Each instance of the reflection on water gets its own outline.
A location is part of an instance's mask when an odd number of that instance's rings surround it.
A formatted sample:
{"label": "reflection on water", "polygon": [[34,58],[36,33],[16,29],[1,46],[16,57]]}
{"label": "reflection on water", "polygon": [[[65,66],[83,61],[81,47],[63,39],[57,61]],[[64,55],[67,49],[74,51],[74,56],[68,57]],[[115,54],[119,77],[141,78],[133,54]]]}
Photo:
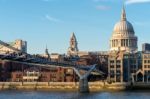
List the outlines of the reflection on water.
{"label": "reflection on water", "polygon": [[150,91],[146,92],[140,92],[136,91],[132,92],[133,91],[129,92],[101,92],[85,94],[81,94],[76,92],[52,92],[36,91],[0,91],[0,99],[150,99]]}

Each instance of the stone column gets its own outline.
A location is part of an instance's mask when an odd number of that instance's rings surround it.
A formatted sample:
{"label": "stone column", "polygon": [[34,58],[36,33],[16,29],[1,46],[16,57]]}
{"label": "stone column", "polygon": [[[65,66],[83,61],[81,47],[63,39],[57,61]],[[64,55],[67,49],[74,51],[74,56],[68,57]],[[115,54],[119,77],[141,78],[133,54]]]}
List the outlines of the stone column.
{"label": "stone column", "polygon": [[124,45],[126,48],[126,44],[127,40],[125,38],[125,45]]}

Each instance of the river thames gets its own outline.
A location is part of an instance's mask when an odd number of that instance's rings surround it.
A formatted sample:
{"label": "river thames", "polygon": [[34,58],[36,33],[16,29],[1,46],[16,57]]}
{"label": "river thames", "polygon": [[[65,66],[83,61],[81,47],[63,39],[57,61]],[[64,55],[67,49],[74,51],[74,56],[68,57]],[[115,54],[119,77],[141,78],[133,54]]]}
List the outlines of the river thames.
{"label": "river thames", "polygon": [[98,92],[85,94],[81,94],[76,92],[51,92],[45,91],[47,92],[43,91],[0,91],[0,99],[150,99],[150,91],[145,92],[141,91],[143,92],[136,91],[124,92]]}

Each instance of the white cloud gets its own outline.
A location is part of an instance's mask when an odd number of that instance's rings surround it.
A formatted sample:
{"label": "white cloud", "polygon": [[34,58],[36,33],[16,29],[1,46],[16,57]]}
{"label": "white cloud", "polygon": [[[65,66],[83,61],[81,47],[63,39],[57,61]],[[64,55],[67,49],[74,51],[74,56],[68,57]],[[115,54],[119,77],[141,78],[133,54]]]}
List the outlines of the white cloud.
{"label": "white cloud", "polygon": [[103,5],[100,5],[96,6],[96,9],[99,10],[108,10],[112,9],[108,6]]}
{"label": "white cloud", "polygon": [[45,15],[45,18],[50,21],[55,22],[60,22],[62,21],[49,15]]}
{"label": "white cloud", "polygon": [[130,4],[141,3],[146,3],[150,2],[150,0],[127,0],[126,3],[126,4]]}

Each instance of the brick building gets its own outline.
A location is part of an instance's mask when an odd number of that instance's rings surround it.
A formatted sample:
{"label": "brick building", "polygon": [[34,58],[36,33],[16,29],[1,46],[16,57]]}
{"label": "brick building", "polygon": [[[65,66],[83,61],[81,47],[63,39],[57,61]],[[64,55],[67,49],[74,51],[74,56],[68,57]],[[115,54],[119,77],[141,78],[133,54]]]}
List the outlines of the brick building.
{"label": "brick building", "polygon": [[75,81],[75,77],[74,76],[75,74],[73,70],[68,68],[63,69],[65,68],[57,67],[45,68],[38,66],[33,66],[25,65],[17,63],[6,61],[0,61],[0,81],[12,81],[16,82],[21,81],[33,81],[46,82],[50,81],[48,82],[71,82]]}

